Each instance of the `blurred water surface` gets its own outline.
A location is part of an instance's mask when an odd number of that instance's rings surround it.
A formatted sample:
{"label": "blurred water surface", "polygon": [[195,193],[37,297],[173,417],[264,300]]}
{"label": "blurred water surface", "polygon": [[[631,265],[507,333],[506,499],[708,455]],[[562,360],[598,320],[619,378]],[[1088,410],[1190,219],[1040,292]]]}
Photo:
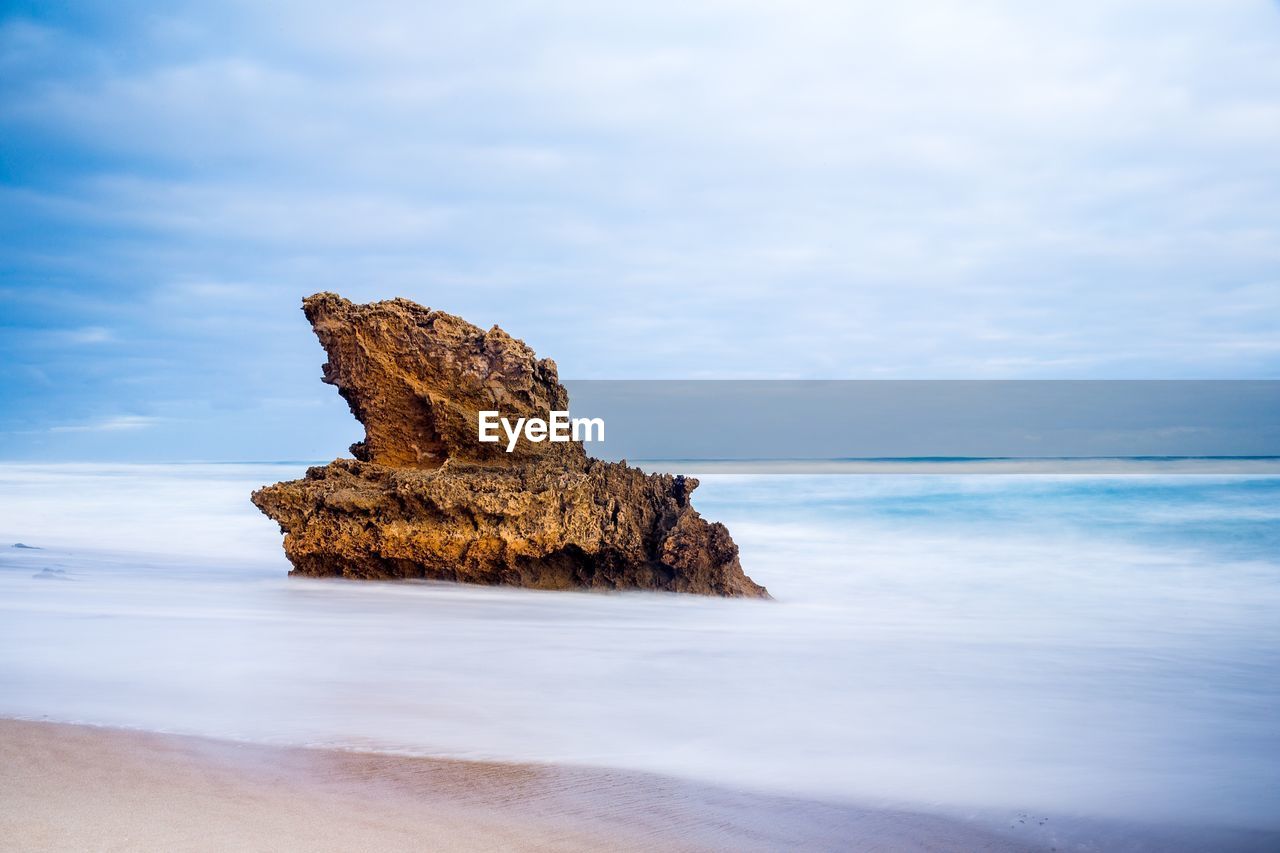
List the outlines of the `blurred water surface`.
{"label": "blurred water surface", "polygon": [[247,502],[252,487],[301,474],[301,465],[2,465],[0,474],[0,715],[86,722],[279,743],[340,746],[443,756],[565,762],[645,770],[753,789],[951,809],[1036,809],[1090,816],[1276,828],[1280,815],[1280,477],[1169,475],[1152,461],[1137,475],[711,475],[693,496],[699,511],[730,526],[749,574],[775,594],[775,602],[717,600],[657,594],[554,593],[435,584],[365,583],[288,578],[276,527]]}

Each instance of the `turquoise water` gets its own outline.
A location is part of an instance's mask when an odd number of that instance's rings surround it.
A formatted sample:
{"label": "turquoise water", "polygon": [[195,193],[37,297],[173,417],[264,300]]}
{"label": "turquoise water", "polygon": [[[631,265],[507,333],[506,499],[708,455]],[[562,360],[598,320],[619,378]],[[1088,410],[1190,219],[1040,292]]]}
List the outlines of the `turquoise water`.
{"label": "turquoise water", "polygon": [[42,550],[0,549],[0,713],[274,742],[344,746],[446,756],[566,762],[646,770],[746,788],[916,808],[1280,829],[1280,476],[1171,474],[1154,460],[1134,474],[706,475],[692,500],[703,514],[730,526],[747,572],[775,595],[774,603],[647,594],[569,594],[428,584],[369,584],[287,578],[277,529],[247,502],[252,487],[301,473],[302,465],[182,466],[0,466],[0,540],[40,546]]}
{"label": "turquoise water", "polygon": [[975,534],[987,527],[1000,536],[1082,534],[1158,548],[1183,548],[1202,551],[1207,559],[1268,560],[1280,555],[1280,477],[1260,476],[1171,475],[1075,476],[896,475],[883,477],[787,476],[784,483],[746,476],[713,477],[699,494],[703,506],[718,515],[742,513],[749,521],[763,514],[793,524],[875,522],[890,528],[926,527],[930,531]]}

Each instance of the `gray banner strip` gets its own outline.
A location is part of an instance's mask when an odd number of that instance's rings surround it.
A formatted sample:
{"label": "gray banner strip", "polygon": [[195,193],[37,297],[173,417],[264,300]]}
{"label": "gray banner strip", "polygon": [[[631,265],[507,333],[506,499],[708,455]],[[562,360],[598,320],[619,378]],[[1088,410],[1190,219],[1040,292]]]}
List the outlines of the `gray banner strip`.
{"label": "gray banner strip", "polygon": [[[1159,457],[1168,468],[1172,457],[1184,460],[1175,468],[1184,473],[1237,473],[1275,468],[1265,457],[1280,457],[1280,380],[967,381],[781,380],[567,380],[573,416],[602,417],[606,424],[605,441],[587,445],[588,452],[603,459],[674,460],[660,467],[690,467],[757,473],[899,473],[932,470],[960,473],[978,470],[1005,473],[1069,471],[1075,473],[1121,471],[1115,460]],[[1000,461],[975,466],[977,459]]]}

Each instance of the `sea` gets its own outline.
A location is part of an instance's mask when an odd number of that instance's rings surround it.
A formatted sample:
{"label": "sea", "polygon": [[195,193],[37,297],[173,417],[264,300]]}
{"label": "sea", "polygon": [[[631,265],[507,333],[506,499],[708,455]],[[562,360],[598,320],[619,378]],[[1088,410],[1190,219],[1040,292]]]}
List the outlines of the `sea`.
{"label": "sea", "polygon": [[694,507],[730,528],[746,570],[775,600],[735,600],[652,593],[549,592],[420,582],[356,582],[289,577],[278,527],[248,503],[254,487],[300,476],[308,464],[0,464],[0,716],[53,720],[251,741],[457,758],[543,762],[645,771],[739,789],[955,814],[1024,815],[1280,831],[1280,469],[1273,460],[1244,460],[1227,469],[1183,460],[1140,459],[1030,465],[1006,460],[831,462],[813,469],[656,463],[652,467],[697,473]]}

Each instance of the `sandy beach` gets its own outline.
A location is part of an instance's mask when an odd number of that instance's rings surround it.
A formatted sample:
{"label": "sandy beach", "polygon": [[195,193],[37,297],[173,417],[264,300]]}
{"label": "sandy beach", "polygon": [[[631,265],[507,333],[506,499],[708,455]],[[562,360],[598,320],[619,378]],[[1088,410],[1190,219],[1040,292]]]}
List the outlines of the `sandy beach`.
{"label": "sandy beach", "polygon": [[193,737],[0,719],[0,848],[7,850],[353,850],[528,851],[812,849],[1006,851],[1040,849],[955,820],[906,812],[878,811],[699,786],[657,776],[528,765],[450,761],[340,751],[260,746]]}

